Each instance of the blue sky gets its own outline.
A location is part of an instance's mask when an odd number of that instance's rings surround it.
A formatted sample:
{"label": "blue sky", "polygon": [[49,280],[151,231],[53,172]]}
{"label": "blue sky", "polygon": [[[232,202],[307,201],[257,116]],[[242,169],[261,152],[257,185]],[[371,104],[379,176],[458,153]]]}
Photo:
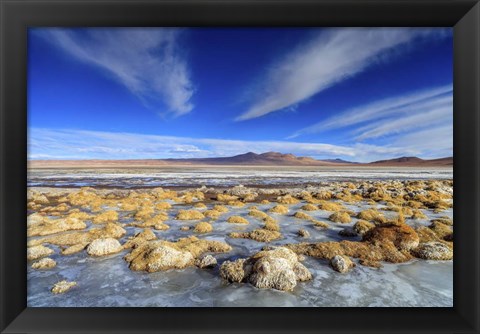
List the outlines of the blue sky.
{"label": "blue sky", "polygon": [[181,158],[229,156],[251,151],[259,153],[277,151],[322,159],[341,158],[353,161],[370,161],[405,156],[432,158],[451,156],[453,152],[453,38],[451,28],[130,28],[83,28],[77,29],[29,28],[28,74],[29,159],[100,159]]}

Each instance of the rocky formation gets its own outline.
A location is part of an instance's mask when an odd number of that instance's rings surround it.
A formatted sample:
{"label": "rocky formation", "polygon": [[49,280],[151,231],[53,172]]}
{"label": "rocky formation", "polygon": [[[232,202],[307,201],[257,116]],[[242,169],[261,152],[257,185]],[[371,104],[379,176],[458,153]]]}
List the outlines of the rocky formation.
{"label": "rocky formation", "polygon": [[123,250],[123,248],[119,241],[113,238],[102,238],[100,239],[96,239],[89,244],[87,248],[87,254],[93,256],[103,256],[112,254],[117,253]]}
{"label": "rocky formation", "polygon": [[202,269],[208,268],[212,268],[216,266],[217,265],[217,261],[212,255],[208,254],[199,259],[196,260],[195,263],[196,266]]}
{"label": "rocky formation", "polygon": [[65,280],[61,281],[56,283],[55,284],[51,290],[51,292],[55,294],[59,294],[64,293],[68,291],[72,288],[77,285],[77,282],[69,282]]}
{"label": "rocky formation", "polygon": [[418,246],[414,251],[415,256],[422,259],[429,260],[451,260],[453,257],[453,251],[446,245],[440,242],[426,242],[428,243],[423,243]]}
{"label": "rocky formation", "polygon": [[349,271],[354,267],[355,267],[355,263],[351,261],[352,260],[348,257],[344,255],[337,255],[330,259],[330,266],[336,271],[341,273],[345,273]]}
{"label": "rocky formation", "polygon": [[42,245],[36,245],[38,246],[28,247],[27,250],[27,260],[31,261],[39,259],[43,257],[48,256],[54,253],[55,252],[51,249]]}
{"label": "rocky formation", "polygon": [[34,269],[40,270],[45,269],[49,269],[55,267],[57,263],[53,259],[49,258],[43,258],[38,261],[34,262],[31,267]]}
{"label": "rocky formation", "polygon": [[249,258],[232,261],[225,261],[220,268],[220,276],[228,282],[249,283],[258,288],[268,288],[286,291],[292,291],[299,281],[306,281],[312,279],[312,276],[308,269],[300,263],[297,255],[289,249],[282,247],[277,247],[261,251]]}
{"label": "rocky formation", "polygon": [[303,229],[299,229],[297,233],[300,237],[306,238],[310,237],[310,233],[307,230]]}

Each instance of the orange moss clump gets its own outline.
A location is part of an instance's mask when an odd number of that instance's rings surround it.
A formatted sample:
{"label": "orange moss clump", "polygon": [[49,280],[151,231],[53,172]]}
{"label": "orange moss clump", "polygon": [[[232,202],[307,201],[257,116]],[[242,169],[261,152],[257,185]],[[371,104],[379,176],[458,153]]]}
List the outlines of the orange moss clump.
{"label": "orange moss clump", "polygon": [[438,221],[435,221],[431,223],[431,224],[428,228],[432,230],[436,235],[439,238],[445,240],[450,240],[454,237],[452,237],[453,232],[450,226],[444,224]]}
{"label": "orange moss clump", "polygon": [[411,250],[418,246],[419,240],[418,236],[412,228],[406,225],[387,225],[376,227],[366,233],[361,242],[356,242],[344,240],[340,242],[328,242],[310,243],[290,244],[286,246],[299,254],[307,255],[330,260],[337,255],[343,255],[360,259],[360,264],[376,267],[380,266],[380,261],[392,262],[393,263],[405,262],[412,259]]}
{"label": "orange moss clump", "polygon": [[405,224],[397,225],[389,224],[385,224],[385,226],[378,226],[370,230],[364,235],[362,240],[377,245],[384,243],[393,243],[397,249],[402,250],[408,251],[418,246],[419,242],[419,238],[417,234],[413,228]]}

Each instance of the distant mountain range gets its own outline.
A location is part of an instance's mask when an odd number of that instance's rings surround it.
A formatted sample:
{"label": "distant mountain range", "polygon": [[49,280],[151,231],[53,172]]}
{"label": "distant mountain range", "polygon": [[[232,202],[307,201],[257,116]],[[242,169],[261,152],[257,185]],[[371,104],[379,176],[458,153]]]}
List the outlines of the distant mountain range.
{"label": "distant mountain range", "polygon": [[382,160],[369,163],[369,165],[384,166],[453,166],[453,157],[449,157],[429,160],[425,160],[417,157],[402,157],[394,159],[386,160]]}
{"label": "distant mountain range", "polygon": [[228,157],[198,158],[180,159],[150,159],[128,160],[33,160],[29,161],[29,168],[72,168],[133,167],[178,166],[212,165],[217,166],[325,166],[354,166],[403,167],[453,167],[453,157],[448,157],[439,159],[427,160],[421,159],[417,157],[402,157],[394,159],[376,161],[369,163],[358,163],[337,159],[318,160],[308,157],[301,157],[290,154],[285,154],[277,152],[268,152],[260,154],[249,152],[244,154]]}

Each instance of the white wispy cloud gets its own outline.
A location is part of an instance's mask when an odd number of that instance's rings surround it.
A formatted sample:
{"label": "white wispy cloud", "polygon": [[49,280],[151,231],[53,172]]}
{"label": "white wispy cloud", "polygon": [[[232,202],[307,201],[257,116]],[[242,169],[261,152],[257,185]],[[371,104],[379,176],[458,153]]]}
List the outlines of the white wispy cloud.
{"label": "white wispy cloud", "polygon": [[199,158],[208,157],[231,156],[252,151],[258,153],[263,153],[269,151],[278,151],[284,153],[291,153],[301,156],[311,156],[319,159],[332,158],[342,158],[350,160],[363,162],[402,156],[439,157],[452,155],[452,129],[447,127],[439,127],[428,131],[412,133],[398,138],[389,145],[382,146],[359,143],[348,145],[334,145],[323,143],[312,143],[277,141],[253,141],[165,136],[80,130],[29,128],[28,153],[29,159],[151,159],[174,158]]}
{"label": "white wispy cloud", "polygon": [[149,135],[129,133],[117,133],[66,129],[62,130],[53,129],[31,128],[29,132],[29,159],[37,159],[43,157],[55,157],[63,159],[115,159],[156,158],[184,158],[230,156],[251,151],[258,153],[270,151],[279,151],[312,156],[320,155],[329,157],[346,156],[354,157],[355,153],[352,148],[334,145],[314,143],[299,143],[279,141],[251,141],[180,137]]}
{"label": "white wispy cloud", "polygon": [[448,124],[436,126],[406,134],[393,139],[391,146],[399,146],[410,147],[424,158],[435,158],[451,156],[453,155],[453,121]]}
{"label": "white wispy cloud", "polygon": [[259,86],[257,98],[253,102],[248,110],[235,119],[239,121],[255,118],[293,106],[298,103],[309,98],[323,90],[364,70],[370,66],[380,61],[385,61],[391,51],[396,51],[399,47],[423,37],[432,34],[441,35],[445,34],[445,30],[439,29],[411,28],[340,28],[338,29],[331,29],[298,48],[272,65]]}
{"label": "white wispy cloud", "polygon": [[133,93],[151,108],[160,100],[167,108],[167,112],[177,116],[190,112],[194,107],[191,101],[194,89],[190,76],[187,62],[179,49],[178,41],[181,30],[172,28],[94,28],[82,29],[81,32],[69,29],[57,29],[50,28],[40,30],[46,39],[77,60],[96,66],[103,70]]}
{"label": "white wispy cloud", "polygon": [[306,134],[328,131],[355,125],[361,126],[352,131],[355,139],[360,141],[370,138],[376,138],[387,135],[411,131],[418,128],[435,125],[441,123],[451,123],[453,120],[453,89],[452,85],[447,85],[387,98],[341,112],[332,117],[297,131],[287,138],[291,139]]}

